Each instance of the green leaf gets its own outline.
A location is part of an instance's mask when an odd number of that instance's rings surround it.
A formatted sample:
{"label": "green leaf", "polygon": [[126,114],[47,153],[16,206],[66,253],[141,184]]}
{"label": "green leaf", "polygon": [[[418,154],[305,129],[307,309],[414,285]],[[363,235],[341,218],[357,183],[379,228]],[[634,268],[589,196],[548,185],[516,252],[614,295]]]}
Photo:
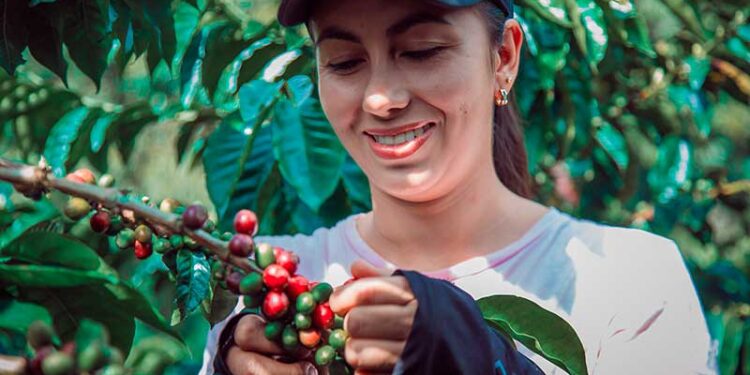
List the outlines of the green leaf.
{"label": "green leaf", "polygon": [[699,58],[692,56],[690,56],[685,59],[685,63],[689,69],[688,74],[688,78],[690,87],[694,90],[698,90],[702,87],[709,72],[711,68],[711,63],[709,58]]}
{"label": "green leaf", "polygon": [[349,197],[365,207],[369,208],[371,205],[371,195],[370,186],[368,178],[347,152],[345,161],[342,168],[342,181]]}
{"label": "green leaf", "polygon": [[237,37],[239,33],[238,28],[231,24],[226,24],[212,31],[212,33],[207,43],[203,67],[202,83],[211,97],[216,93],[218,83],[223,72],[235,59],[242,51],[252,44],[248,41],[243,40]]}
{"label": "green leaf", "polygon": [[33,322],[39,320],[51,324],[52,320],[48,312],[43,307],[36,304],[29,303],[25,303],[9,298],[0,298],[0,328],[20,331],[25,333],[29,325]]}
{"label": "green leaf", "polygon": [[743,43],[741,39],[735,37],[729,39],[726,43],[726,47],[738,58],[742,61],[750,61],[750,48]]}
{"label": "green leaf", "polygon": [[0,281],[8,283],[13,285],[27,287],[69,287],[93,284],[113,283],[117,282],[117,278],[111,275],[101,273],[94,271],[84,271],[68,269],[59,267],[40,265],[12,265],[0,264]]}
{"label": "green leaf", "polygon": [[104,114],[99,117],[94,124],[92,128],[90,137],[91,151],[97,153],[101,150],[106,141],[107,132],[109,127],[112,123],[116,116],[116,114],[110,113],[108,114]]}
{"label": "green leaf", "polygon": [[56,74],[67,86],[67,62],[63,56],[62,26],[64,21],[62,18],[63,14],[59,10],[58,6],[38,6],[28,12],[29,22],[33,26],[29,28],[28,43],[29,50],[32,56],[40,63]]}
{"label": "green leaf", "polygon": [[609,123],[598,118],[599,121],[604,121],[598,126],[594,127],[595,131],[595,138],[603,149],[615,163],[620,171],[623,172],[627,169],[629,162],[629,154],[627,144],[623,135]]}
{"label": "green leaf", "polygon": [[642,17],[635,17],[630,19],[625,20],[626,41],[626,45],[634,48],[646,56],[653,59],[657,56],[648,33],[648,30],[645,23],[642,19]]}
{"label": "green leaf", "polygon": [[[32,227],[40,223],[51,219],[59,215],[55,207],[48,201],[44,200],[34,203],[32,212],[17,212],[15,218],[10,226],[0,231],[0,255],[5,256],[9,256],[14,253],[12,248],[8,250],[7,246],[24,234],[28,230]],[[40,246],[45,243],[39,243]]]}
{"label": "green leaf", "polygon": [[218,323],[226,319],[236,306],[238,302],[238,296],[231,292],[217,285],[213,289],[208,307],[208,308],[205,312],[206,320],[208,321],[212,328]]}
{"label": "green leaf", "polygon": [[521,297],[509,295],[495,295],[479,299],[477,302],[485,320],[491,327],[505,331],[528,348],[572,375],[587,374],[587,370],[583,346],[575,331],[565,320],[531,301]]}
{"label": "green leaf", "polygon": [[206,57],[206,50],[210,40],[216,35],[215,30],[220,30],[228,26],[225,21],[219,21],[203,26],[193,38],[185,53],[182,63],[180,72],[181,96],[181,103],[184,109],[190,107],[202,86],[202,80],[204,65],[204,60]]}
{"label": "green leaf", "polygon": [[178,272],[176,282],[176,295],[175,300],[182,318],[183,319],[200,306],[201,302],[209,295],[210,266],[203,253],[199,252],[192,252],[185,249],[180,249],[177,255],[176,263]]}
{"label": "green leaf", "polygon": [[227,118],[209,138],[207,147],[203,159],[208,191],[220,219],[220,227],[225,228],[231,228],[233,217],[241,209],[258,210],[258,199],[261,188],[268,177],[273,166],[274,158],[272,150],[271,126],[260,127],[255,130],[250,126],[238,129],[231,125],[230,121],[241,123],[236,117],[232,116]]}
{"label": "green leaf", "polygon": [[95,321],[84,318],[81,321],[77,331],[76,330],[75,339],[76,347],[78,352],[96,343],[103,345],[109,344],[108,333],[103,325]]}
{"label": "green leaf", "polygon": [[687,140],[677,136],[669,136],[664,138],[660,147],[657,162],[653,169],[649,173],[648,178],[648,182],[652,190],[658,194],[665,192],[670,196],[676,193],[675,190],[684,184],[692,178],[694,166],[693,147],[691,143]]}
{"label": "green leaf", "polygon": [[110,267],[100,258],[94,250],[79,240],[64,234],[44,231],[34,231],[26,233],[13,243],[0,251],[0,256],[8,256],[20,261],[36,264],[41,264],[53,266],[60,266],[72,269],[90,271],[97,271],[109,274],[114,274]]}
{"label": "green leaf", "polygon": [[725,326],[725,332],[723,341],[721,342],[719,356],[719,367],[722,375],[734,375],[739,364],[739,356],[743,338],[745,323],[738,317],[725,312],[724,322]]}
{"label": "green leaf", "polygon": [[275,57],[266,64],[262,71],[262,79],[266,81],[272,82],[285,75],[285,73],[289,67],[302,58],[302,52],[299,50],[289,50]]}
{"label": "green leaf", "polygon": [[190,42],[194,32],[199,23],[200,13],[196,8],[184,2],[178,3],[174,14],[174,18],[176,38],[176,49],[174,62],[175,64],[180,60],[181,60]]}
{"label": "green leaf", "polygon": [[280,90],[284,82],[271,83],[261,80],[254,80],[242,86],[239,93],[240,107],[240,111],[243,121],[251,126],[258,121],[263,121],[268,109],[272,106],[281,95]]}
{"label": "green leaf", "polygon": [[287,82],[287,86],[290,98],[295,106],[299,106],[303,104],[307,99],[311,97],[314,90],[314,85],[312,81],[309,76],[302,75],[298,75],[290,78]]}
{"label": "green leaf", "polygon": [[274,153],[278,161],[282,175],[296,190],[303,202],[316,212],[337,187],[345,159],[346,153],[323,113],[317,100],[313,98],[308,99],[299,106],[295,106],[291,101],[283,98],[276,104],[274,111],[273,127],[273,139]]}
{"label": "green leaf", "polygon": [[26,15],[25,4],[23,1],[13,1],[7,0],[2,2],[0,10],[0,26],[3,31],[0,35],[0,64],[8,74],[13,75],[17,66],[22,65],[25,61],[21,54],[27,45],[28,34],[26,26],[25,13]]}
{"label": "green leaf", "polygon": [[522,0],[518,2],[521,7],[531,9],[540,17],[546,21],[557,26],[565,28],[571,28],[572,26],[566,10],[562,0],[555,0],[543,2],[532,0]]}
{"label": "green leaf", "polygon": [[172,16],[172,11],[170,5],[170,1],[166,0],[142,0],[142,6],[145,11],[144,15],[154,30],[154,33],[159,37],[152,40],[151,44],[157,44],[160,55],[167,64],[171,66],[172,60],[175,55],[177,42],[176,37],[175,22]]}
{"label": "green leaf", "polygon": [[53,126],[47,139],[44,150],[44,155],[52,169],[55,176],[62,177],[66,175],[66,164],[70,155],[72,145],[78,138],[80,130],[89,114],[89,107],[81,106],[69,112],[64,116]]}
{"label": "green leaf", "polygon": [[580,15],[581,21],[586,30],[585,41],[587,48],[587,52],[586,56],[592,67],[596,67],[602,60],[606,54],[608,43],[608,39],[607,26],[605,22],[602,9],[593,1],[581,0],[577,0],[580,10]]}
{"label": "green leaf", "polygon": [[103,74],[107,66],[107,57],[111,49],[113,41],[109,16],[108,0],[78,0],[73,4],[67,7],[71,12],[70,16],[66,18],[63,37],[70,56],[82,72],[92,79],[98,88]]}
{"label": "green leaf", "polygon": [[134,332],[134,317],[127,307],[127,301],[120,302],[104,285],[88,285],[84,286],[65,288],[22,288],[19,292],[19,301],[31,302],[45,307],[52,317],[55,330],[63,342],[73,340],[82,320],[89,319],[96,321],[107,327],[113,345],[120,349],[125,355],[129,352]]}
{"label": "green leaf", "polygon": [[254,56],[255,52],[271,44],[272,38],[263,38],[254,42],[249,46],[240,52],[228,66],[224,69],[218,82],[214,99],[214,103],[218,106],[225,102],[229,101],[233,103],[227,105],[226,110],[234,110],[236,106],[231,99],[237,91],[240,83],[239,78],[240,72],[243,64]]}

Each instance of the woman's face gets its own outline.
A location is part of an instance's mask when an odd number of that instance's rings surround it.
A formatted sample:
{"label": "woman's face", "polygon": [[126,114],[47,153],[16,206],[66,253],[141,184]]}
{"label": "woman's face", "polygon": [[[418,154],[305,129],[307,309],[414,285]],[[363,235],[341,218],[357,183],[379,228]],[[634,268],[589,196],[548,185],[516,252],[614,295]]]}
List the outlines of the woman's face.
{"label": "woman's face", "polygon": [[511,89],[508,84],[500,81],[516,72],[505,72],[518,66],[503,66],[500,50],[491,48],[488,32],[481,15],[473,7],[443,10],[420,0],[398,1],[374,0],[340,1],[320,1],[310,22],[310,29],[317,46],[319,89],[322,107],[343,145],[369,178],[372,188],[406,201],[421,202],[436,199],[469,180],[476,173],[492,173],[492,126],[494,93],[501,88]]}

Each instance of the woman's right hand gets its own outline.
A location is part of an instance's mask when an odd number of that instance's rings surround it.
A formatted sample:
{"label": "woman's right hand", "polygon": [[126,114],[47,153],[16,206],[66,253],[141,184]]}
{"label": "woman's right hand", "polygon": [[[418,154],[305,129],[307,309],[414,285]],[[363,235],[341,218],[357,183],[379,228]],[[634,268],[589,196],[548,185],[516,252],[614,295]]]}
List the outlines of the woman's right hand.
{"label": "woman's right hand", "polygon": [[[241,318],[235,327],[234,338],[235,344],[228,350],[225,362],[233,375],[267,375],[276,374],[307,375],[318,374],[318,371],[311,362],[303,361],[288,363],[282,362],[275,359],[284,354],[282,348],[277,344],[267,339],[264,333],[266,323],[260,315],[250,314]],[[302,357],[310,353],[297,353]]]}

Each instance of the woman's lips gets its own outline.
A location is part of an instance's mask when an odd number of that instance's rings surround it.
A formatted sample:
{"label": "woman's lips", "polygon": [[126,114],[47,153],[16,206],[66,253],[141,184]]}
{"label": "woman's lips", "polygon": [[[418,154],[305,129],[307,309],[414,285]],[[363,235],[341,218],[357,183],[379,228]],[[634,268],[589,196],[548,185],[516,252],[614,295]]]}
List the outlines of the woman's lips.
{"label": "woman's lips", "polygon": [[384,159],[399,159],[408,157],[415,153],[427,140],[431,135],[435,127],[435,123],[430,123],[425,129],[424,133],[416,137],[410,141],[395,145],[386,145],[377,142],[373,136],[367,134],[368,141],[374,153],[378,156]]}

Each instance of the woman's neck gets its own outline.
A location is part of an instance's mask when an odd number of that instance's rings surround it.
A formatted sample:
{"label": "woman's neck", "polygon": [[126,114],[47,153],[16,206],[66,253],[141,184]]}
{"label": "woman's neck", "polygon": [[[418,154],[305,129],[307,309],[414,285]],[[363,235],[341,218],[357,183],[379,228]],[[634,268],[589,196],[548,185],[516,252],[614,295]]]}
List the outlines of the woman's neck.
{"label": "woman's neck", "polygon": [[547,212],[547,208],[530,200],[517,196],[505,187],[493,174],[478,172],[453,191],[437,200],[419,203],[407,202],[373,189],[373,211],[363,216],[356,226],[360,235],[381,257],[400,268],[411,269],[427,272],[449,267],[472,257],[485,255],[501,248],[518,239]]}

